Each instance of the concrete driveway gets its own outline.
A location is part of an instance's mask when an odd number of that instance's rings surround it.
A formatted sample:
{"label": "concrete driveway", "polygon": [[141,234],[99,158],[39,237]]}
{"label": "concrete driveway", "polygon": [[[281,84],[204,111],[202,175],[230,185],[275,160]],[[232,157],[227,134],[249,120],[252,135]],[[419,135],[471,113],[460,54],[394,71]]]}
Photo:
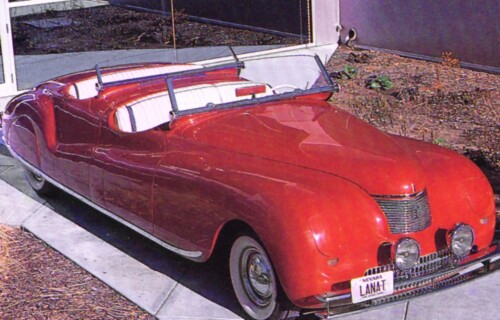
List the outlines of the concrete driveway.
{"label": "concrete driveway", "polygon": [[[54,198],[41,198],[34,193],[24,179],[22,169],[16,161],[9,156],[5,147],[0,142],[0,224],[21,225],[51,246],[119,292],[133,302],[160,319],[240,319],[240,313],[226,273],[222,267],[226,261],[215,260],[202,264],[191,262],[171,253],[66,194],[62,193]],[[460,320],[477,319],[490,320],[497,319],[500,311],[500,271],[487,277],[443,292],[387,307],[341,318],[346,320],[377,319],[403,319],[408,320],[449,319]]]}

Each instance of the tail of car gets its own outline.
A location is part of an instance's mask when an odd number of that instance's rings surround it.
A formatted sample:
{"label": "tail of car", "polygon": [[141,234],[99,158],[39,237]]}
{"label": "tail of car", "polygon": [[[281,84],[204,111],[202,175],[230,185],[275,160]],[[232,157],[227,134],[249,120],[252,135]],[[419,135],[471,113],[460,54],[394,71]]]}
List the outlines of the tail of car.
{"label": "tail of car", "polygon": [[42,155],[41,148],[46,148],[53,151],[56,146],[56,138],[55,121],[53,101],[49,91],[44,91],[37,89],[31,92],[23,94],[13,99],[7,106],[3,118],[4,127],[3,130],[4,140],[6,144],[15,146],[15,152],[21,157],[33,165],[39,168],[42,166]]}

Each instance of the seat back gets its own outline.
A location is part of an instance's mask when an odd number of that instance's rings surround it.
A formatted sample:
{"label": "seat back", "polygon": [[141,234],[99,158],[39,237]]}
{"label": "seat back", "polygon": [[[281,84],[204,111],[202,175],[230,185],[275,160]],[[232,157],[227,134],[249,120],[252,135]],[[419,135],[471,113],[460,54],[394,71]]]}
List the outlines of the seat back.
{"label": "seat back", "polygon": [[156,127],[167,122],[171,121],[171,112],[172,110],[169,96],[167,92],[161,92],[161,93],[151,96],[146,97],[141,100],[117,108],[115,115],[116,124],[119,130],[125,132],[142,132]]}
{"label": "seat back", "polygon": [[[165,74],[201,68],[203,67],[196,65],[166,65],[168,66],[154,67],[144,67],[129,69],[125,71],[121,71],[106,73],[102,75],[102,82],[107,83],[117,81],[134,79],[139,78]],[[68,89],[67,93],[72,97],[81,100],[91,98],[97,96],[98,92],[98,83],[97,76],[93,76],[93,77],[73,83]]]}
{"label": "seat back", "polygon": [[[167,90],[159,93],[142,98],[117,108],[115,115],[115,121],[118,129],[123,132],[139,132],[148,130],[171,121],[171,117],[172,107],[170,98]],[[237,96],[235,91],[239,88],[261,85],[263,85],[251,82],[240,81],[238,82],[232,82],[212,84],[204,84],[181,88],[175,90],[175,96],[178,108],[182,111],[205,107],[208,104],[219,104],[248,99],[248,96]],[[259,97],[272,94],[271,88],[266,85],[266,92],[256,95]]]}

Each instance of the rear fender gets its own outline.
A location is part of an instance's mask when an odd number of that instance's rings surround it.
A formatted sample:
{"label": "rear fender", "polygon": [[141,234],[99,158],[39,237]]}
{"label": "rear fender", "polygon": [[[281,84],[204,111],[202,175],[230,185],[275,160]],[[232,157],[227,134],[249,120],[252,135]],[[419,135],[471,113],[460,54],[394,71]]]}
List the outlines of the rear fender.
{"label": "rear fender", "polygon": [[39,127],[42,133],[46,144],[50,151],[54,151],[56,144],[56,131],[54,109],[52,97],[48,90],[37,89],[36,91],[27,93],[19,96],[10,102],[6,109],[5,113],[12,122],[21,117],[28,117],[35,127]]}
{"label": "rear fender", "polygon": [[14,146],[14,152],[23,159],[37,168],[41,167],[41,160],[40,147],[37,136],[37,130],[31,119],[25,116],[22,116],[15,119],[15,121],[9,125],[6,143],[11,146]]}
{"label": "rear fender", "polygon": [[7,106],[4,117],[5,122],[4,131],[5,142],[22,158],[43,171],[47,172],[47,168],[42,168],[43,158],[51,158],[47,151],[54,152],[56,144],[55,119],[52,98],[50,95],[43,93],[39,90],[23,94],[13,99]]}

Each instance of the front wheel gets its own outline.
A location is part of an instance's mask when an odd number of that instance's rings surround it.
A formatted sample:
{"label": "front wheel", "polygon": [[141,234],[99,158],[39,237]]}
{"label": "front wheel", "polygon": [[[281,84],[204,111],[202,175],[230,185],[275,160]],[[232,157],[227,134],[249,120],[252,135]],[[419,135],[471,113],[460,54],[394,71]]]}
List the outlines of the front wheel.
{"label": "front wheel", "polygon": [[250,236],[241,236],[236,239],[231,248],[229,262],[231,282],[237,298],[241,306],[250,319],[260,320],[273,319],[280,319],[282,315],[278,301],[278,290],[279,286],[270,260],[261,244]]}
{"label": "front wheel", "polygon": [[45,180],[45,178],[38,174],[26,168],[25,169],[25,175],[27,180],[29,184],[36,193],[43,196],[49,196],[53,194],[54,192],[54,186]]}

